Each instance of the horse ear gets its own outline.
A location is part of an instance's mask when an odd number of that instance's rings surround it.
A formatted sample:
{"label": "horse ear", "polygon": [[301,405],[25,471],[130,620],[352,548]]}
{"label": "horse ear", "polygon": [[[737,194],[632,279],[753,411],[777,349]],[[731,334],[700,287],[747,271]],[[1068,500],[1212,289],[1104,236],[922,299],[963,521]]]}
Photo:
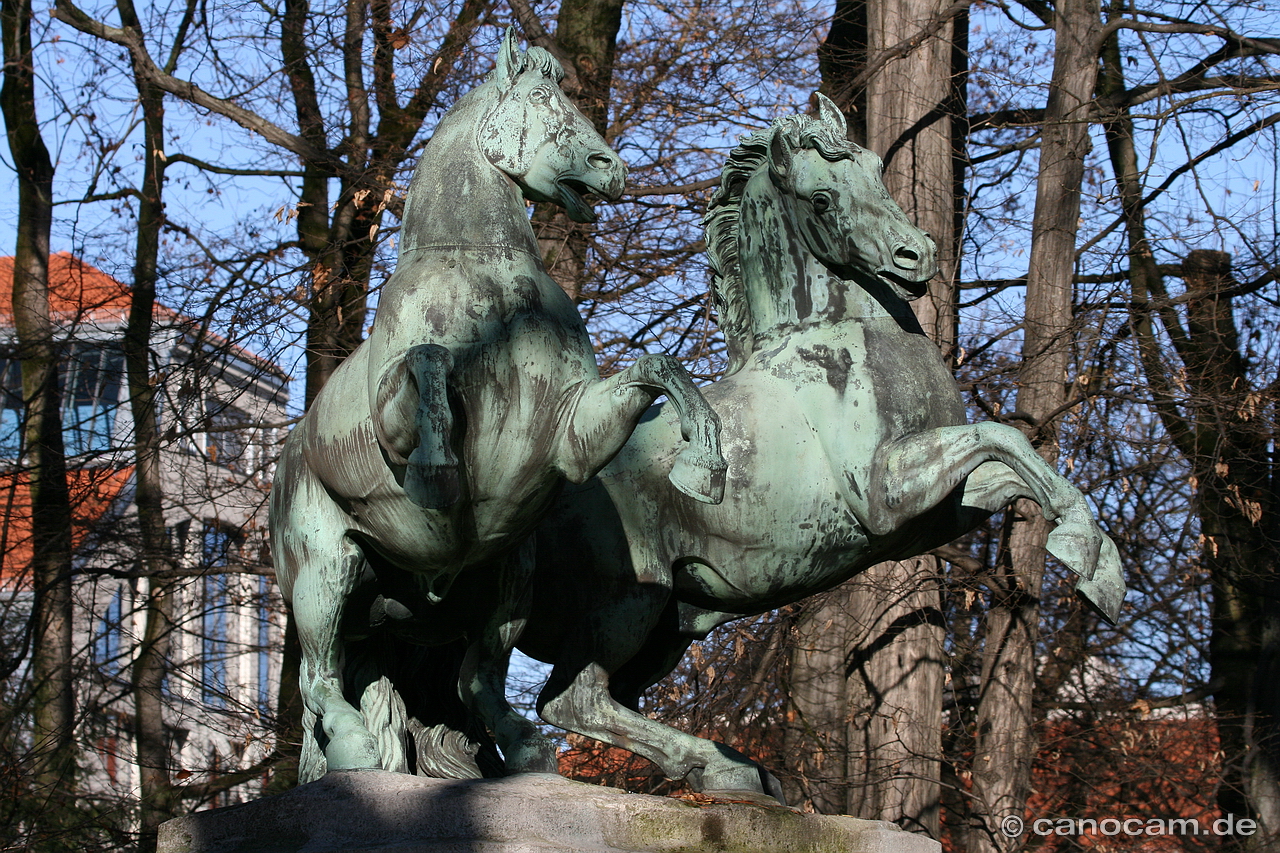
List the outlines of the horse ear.
{"label": "horse ear", "polygon": [[496,74],[499,79],[505,82],[511,81],[518,75],[520,67],[519,49],[516,43],[515,27],[508,27],[502,44],[500,48],[497,60]]}
{"label": "horse ear", "polygon": [[794,149],[783,128],[775,127],[770,137],[768,162],[770,174],[774,179],[785,179],[791,172]]}
{"label": "horse ear", "polygon": [[836,131],[841,139],[847,139],[848,134],[846,118],[832,100],[820,92],[815,91],[811,97],[810,102],[816,110],[819,119]]}

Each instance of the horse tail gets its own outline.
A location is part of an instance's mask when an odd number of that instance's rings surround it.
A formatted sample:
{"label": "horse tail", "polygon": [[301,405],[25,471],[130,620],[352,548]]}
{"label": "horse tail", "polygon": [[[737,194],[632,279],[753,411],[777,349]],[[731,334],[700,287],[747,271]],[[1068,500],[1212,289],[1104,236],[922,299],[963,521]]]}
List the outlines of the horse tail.
{"label": "horse tail", "polygon": [[348,644],[344,682],[349,701],[359,700],[360,710],[378,745],[382,769],[428,777],[455,779],[500,777],[506,775],[506,765],[482,722],[458,698],[458,683],[467,646],[465,639],[432,648],[413,645],[390,635],[379,634]]}

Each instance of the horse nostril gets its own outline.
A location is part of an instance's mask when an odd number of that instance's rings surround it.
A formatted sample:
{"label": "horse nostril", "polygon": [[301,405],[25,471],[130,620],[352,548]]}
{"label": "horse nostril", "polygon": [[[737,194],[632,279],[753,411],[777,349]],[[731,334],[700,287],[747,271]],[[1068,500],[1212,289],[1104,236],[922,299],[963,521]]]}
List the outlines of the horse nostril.
{"label": "horse nostril", "polygon": [[594,168],[604,170],[613,168],[614,164],[614,159],[611,155],[600,153],[590,154],[588,158],[589,165]]}
{"label": "horse nostril", "polygon": [[894,264],[900,268],[907,269],[914,269],[918,266],[920,259],[920,254],[916,251],[904,245],[896,248],[894,252]]}

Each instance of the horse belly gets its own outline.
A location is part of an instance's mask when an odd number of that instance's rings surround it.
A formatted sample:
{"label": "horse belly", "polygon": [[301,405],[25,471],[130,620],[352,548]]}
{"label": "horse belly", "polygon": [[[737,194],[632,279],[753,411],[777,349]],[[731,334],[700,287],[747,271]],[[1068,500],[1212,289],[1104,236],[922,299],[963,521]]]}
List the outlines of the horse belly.
{"label": "horse belly", "polygon": [[461,452],[475,514],[476,535],[479,543],[511,543],[527,535],[556,496],[561,479],[555,466],[561,430],[566,429],[573,392],[580,383],[598,381],[598,372],[584,334],[541,316],[514,317],[507,340],[471,349],[454,383],[466,420]]}
{"label": "horse belly", "polygon": [[722,421],[721,445],[728,467],[724,502],[716,506],[697,502],[677,492],[664,478],[681,442],[678,425],[669,404],[644,420],[620,455],[601,475],[619,507],[637,561],[656,550],[655,561],[675,573],[677,599],[712,609],[747,613],[778,606],[832,585],[850,574],[844,568],[866,545],[866,537],[841,496],[816,433],[773,384],[736,383],[732,377],[704,391]]}

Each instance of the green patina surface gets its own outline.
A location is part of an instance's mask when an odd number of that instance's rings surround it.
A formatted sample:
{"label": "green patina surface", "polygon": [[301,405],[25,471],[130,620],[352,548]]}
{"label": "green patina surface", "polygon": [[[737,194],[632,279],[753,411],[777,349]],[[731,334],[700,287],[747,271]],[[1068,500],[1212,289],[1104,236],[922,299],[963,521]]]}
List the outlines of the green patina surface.
{"label": "green patina surface", "polygon": [[[635,751],[701,790],[782,794],[776,780],[744,754],[646,718],[634,710],[637,695],[671,671],[689,644],[724,622],[802,599],[882,561],[905,559],[957,538],[1017,498],[1035,499],[1056,524],[1048,549],[1080,578],[1079,591],[1109,618],[1116,619],[1125,589],[1116,547],[1099,528],[1083,495],[1041,459],[1021,432],[1004,424],[967,423],[956,383],[909,308],[936,273],[935,246],[888,197],[878,156],[848,142],[843,116],[819,94],[814,116],[791,115],[744,139],[730,158],[705,218],[716,305],[730,354],[727,377],[699,391],[674,359],[649,354],[621,374],[600,381],[583,320],[543,267],[525,201],[556,201],[579,221],[593,217],[583,193],[617,197],[623,186],[623,165],[559,90],[560,66],[543,50],[518,51],[509,35],[490,79],[460,101],[439,125],[409,187],[396,271],[384,290],[371,337],[341,366],[286,444],[272,495],[271,524],[279,580],[296,616],[303,647],[302,691],[307,709],[302,780],[336,769],[384,768],[459,777],[514,771],[554,772],[555,751],[504,699],[505,664],[514,643],[555,667],[538,709],[555,725]],[[689,849],[737,849],[712,810],[687,825]],[[783,833],[794,818],[781,812],[732,824]]]}
{"label": "green patina surface", "polygon": [[[301,690],[306,708],[302,780],[317,778],[327,770],[418,766],[421,771],[471,774],[485,772],[470,754],[498,742],[509,770],[554,771],[554,751],[533,725],[509,708],[504,691],[506,662],[526,605],[531,563],[522,545],[563,481],[585,481],[616,453],[645,409],[662,393],[680,410],[683,437],[667,474],[686,500],[717,501],[722,495],[725,464],[719,453],[717,418],[675,359],[655,354],[602,381],[582,318],[545,270],[527,214],[527,200],[559,203],[580,222],[595,217],[583,195],[619,197],[626,168],[559,88],[563,69],[540,47],[521,52],[509,32],[489,79],[458,102],[441,121],[420,160],[407,195],[396,270],[383,289],[372,334],[337,370],[285,444],[271,497],[271,532],[278,579],[296,618],[303,651]],[[410,646],[462,647],[446,688],[429,697],[416,687],[422,675],[402,665],[412,654],[387,643],[372,651],[353,645],[381,632]],[[411,718],[425,727],[415,748],[401,749]],[[363,697],[380,676],[391,679],[394,695]],[[459,737],[437,736],[441,727]]]}
{"label": "green patina surface", "polygon": [[909,307],[936,273],[934,242],[907,220],[880,182],[881,159],[847,141],[844,118],[819,94],[815,116],[790,116],[744,139],[730,158],[705,218],[719,317],[731,355],[727,377],[701,390],[723,422],[722,447],[729,466],[725,500],[715,506],[675,501],[664,478],[680,426],[665,408],[654,411],[592,484],[567,489],[539,527],[535,610],[519,646],[536,658],[555,664],[540,713],[558,726],[634,751],[705,790],[778,790],[772,776],[735,751],[661,724],[633,711],[638,694],[673,670],[688,644],[724,622],[769,610],[824,590],[879,562],[909,558],[961,536],[1019,497],[1036,500],[1055,524],[1048,549],[1079,577],[1079,592],[1110,619],[1117,618],[1125,589],[1117,548],[1100,530],[1082,493],[1046,464],[1020,431],[999,423],[967,423],[956,382]]}

